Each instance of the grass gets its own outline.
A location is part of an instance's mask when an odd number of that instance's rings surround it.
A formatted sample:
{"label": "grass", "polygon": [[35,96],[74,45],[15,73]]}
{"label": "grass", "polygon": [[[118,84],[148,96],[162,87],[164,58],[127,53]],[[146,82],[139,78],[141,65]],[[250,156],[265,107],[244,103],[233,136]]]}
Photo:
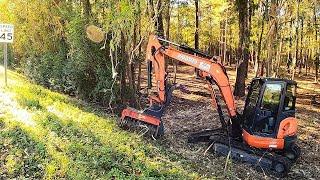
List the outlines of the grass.
{"label": "grass", "polygon": [[0,177],[5,179],[9,178],[54,179],[58,178],[77,179],[180,179],[197,179],[202,178],[185,161],[161,148],[145,141],[136,134],[120,130],[116,125],[115,119],[84,105],[79,101],[41,87],[30,82],[20,74],[9,71],[9,86],[5,87],[3,83],[3,74],[0,70],[0,173]]}

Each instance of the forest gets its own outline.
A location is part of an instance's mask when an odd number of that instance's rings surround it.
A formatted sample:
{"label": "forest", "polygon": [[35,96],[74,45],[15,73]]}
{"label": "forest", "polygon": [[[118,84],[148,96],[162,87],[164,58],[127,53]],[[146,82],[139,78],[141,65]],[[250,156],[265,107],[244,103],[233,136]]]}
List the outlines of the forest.
{"label": "forest", "polygon": [[[211,148],[203,144],[190,144],[186,142],[188,134],[218,125],[220,112],[211,107],[210,92],[205,88],[206,83],[198,77],[197,70],[171,57],[165,57],[168,81],[182,84],[180,89],[189,89],[173,94],[173,101],[162,118],[165,128],[165,136],[155,140],[141,136],[141,131],[124,131],[118,127],[115,119],[119,119],[122,110],[129,106],[140,110],[147,106],[146,96],[157,91],[155,87],[148,89],[147,81],[148,69],[146,61],[148,40],[152,34],[193,50],[191,54],[196,57],[195,49],[203,52],[209,57],[214,57],[226,71],[232,92],[238,106],[235,110],[242,111],[252,78],[279,78],[297,82],[296,109],[296,117],[298,121],[298,144],[301,149],[301,157],[291,168],[287,178],[291,179],[319,177],[320,161],[319,151],[320,139],[320,72],[320,4],[318,0],[45,0],[0,0],[0,24],[14,24],[14,43],[8,45],[8,60],[9,76],[8,86],[4,85],[3,65],[0,66],[0,178],[88,179],[142,179],[146,178],[203,179],[227,178],[232,179],[272,179],[274,176],[247,166],[224,157],[217,157],[206,151]],[[102,41],[94,42],[89,38],[88,29],[94,25],[103,34]],[[4,56],[2,45],[0,51],[0,59]],[[186,53],[183,48],[175,48]],[[154,86],[158,83],[153,79]],[[271,91],[270,98],[274,98]]]}

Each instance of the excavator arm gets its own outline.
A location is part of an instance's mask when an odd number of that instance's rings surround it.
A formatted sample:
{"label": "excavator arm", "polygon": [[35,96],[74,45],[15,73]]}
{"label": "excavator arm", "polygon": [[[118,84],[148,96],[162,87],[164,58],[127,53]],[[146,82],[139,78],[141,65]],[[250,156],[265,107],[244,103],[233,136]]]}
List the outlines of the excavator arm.
{"label": "excavator arm", "polygon": [[[182,46],[160,38],[154,35],[151,35],[148,42],[146,54],[146,59],[148,66],[148,87],[151,88],[152,84],[152,68],[154,72],[157,91],[157,96],[150,96],[150,107],[155,111],[159,111],[162,113],[158,114],[140,112],[131,108],[123,110],[122,119],[129,117],[157,126],[161,123],[161,118],[163,111],[161,111],[167,105],[171,98],[171,92],[167,82],[167,74],[165,66],[165,56],[166,56],[196,68],[200,70],[200,76],[205,79],[211,84],[215,83],[219,88],[220,92],[227,107],[228,113],[231,119],[232,129],[240,133],[240,124],[238,121],[235,102],[227,74],[223,65],[212,58],[211,59],[207,56],[196,50],[185,46],[182,48],[190,52],[181,51],[172,46],[164,46],[159,42],[162,41],[169,43],[175,46],[181,47]],[[158,118],[158,122],[154,120],[154,117]],[[155,109],[153,104],[158,104]],[[217,102],[213,99],[215,103]]]}
{"label": "excavator arm", "polygon": [[184,63],[188,65],[196,68],[200,70],[200,75],[208,80],[212,80],[216,83],[220,90],[228,109],[229,114],[231,117],[236,115],[236,108],[234,99],[228,77],[223,66],[219,63],[211,59],[206,58],[187,53],[179,50],[171,46],[162,46],[156,36],[150,36],[149,41],[147,48],[147,62],[151,61],[154,68],[155,75],[155,79],[158,87],[158,97],[161,102],[165,102],[166,98],[166,94],[165,90],[166,82],[165,59],[165,55],[176,60]]}

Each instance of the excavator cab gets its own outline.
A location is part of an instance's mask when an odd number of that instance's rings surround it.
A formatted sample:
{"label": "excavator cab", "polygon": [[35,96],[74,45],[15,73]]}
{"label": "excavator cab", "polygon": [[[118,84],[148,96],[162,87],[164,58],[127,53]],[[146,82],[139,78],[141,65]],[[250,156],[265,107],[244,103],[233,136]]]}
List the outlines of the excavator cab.
{"label": "excavator cab", "polygon": [[245,105],[242,117],[243,121],[243,128],[249,133],[253,135],[265,137],[276,138],[279,131],[279,127],[282,121],[290,117],[295,117],[295,107],[296,82],[288,80],[279,79],[271,78],[255,78],[251,83]]}
{"label": "excavator cab", "polygon": [[297,153],[294,146],[297,138],[296,134],[297,132],[297,121],[295,118],[296,85],[297,87],[296,81],[272,78],[255,78],[251,83],[242,116],[241,115],[242,120],[243,138],[248,144],[258,148],[271,149],[283,149],[288,151],[286,152],[291,152],[291,159],[296,159],[298,152]]}

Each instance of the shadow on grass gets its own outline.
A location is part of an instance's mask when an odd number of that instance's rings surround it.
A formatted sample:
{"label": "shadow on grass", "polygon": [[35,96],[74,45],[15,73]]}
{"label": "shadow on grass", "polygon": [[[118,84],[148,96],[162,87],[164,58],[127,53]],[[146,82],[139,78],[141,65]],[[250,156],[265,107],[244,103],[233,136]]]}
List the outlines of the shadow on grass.
{"label": "shadow on grass", "polygon": [[0,118],[0,177],[5,179],[21,177],[33,179],[40,179],[44,177],[44,167],[47,161],[50,161],[51,158],[46,151],[44,144],[35,141],[24,131],[20,127],[14,126],[7,126]]}

